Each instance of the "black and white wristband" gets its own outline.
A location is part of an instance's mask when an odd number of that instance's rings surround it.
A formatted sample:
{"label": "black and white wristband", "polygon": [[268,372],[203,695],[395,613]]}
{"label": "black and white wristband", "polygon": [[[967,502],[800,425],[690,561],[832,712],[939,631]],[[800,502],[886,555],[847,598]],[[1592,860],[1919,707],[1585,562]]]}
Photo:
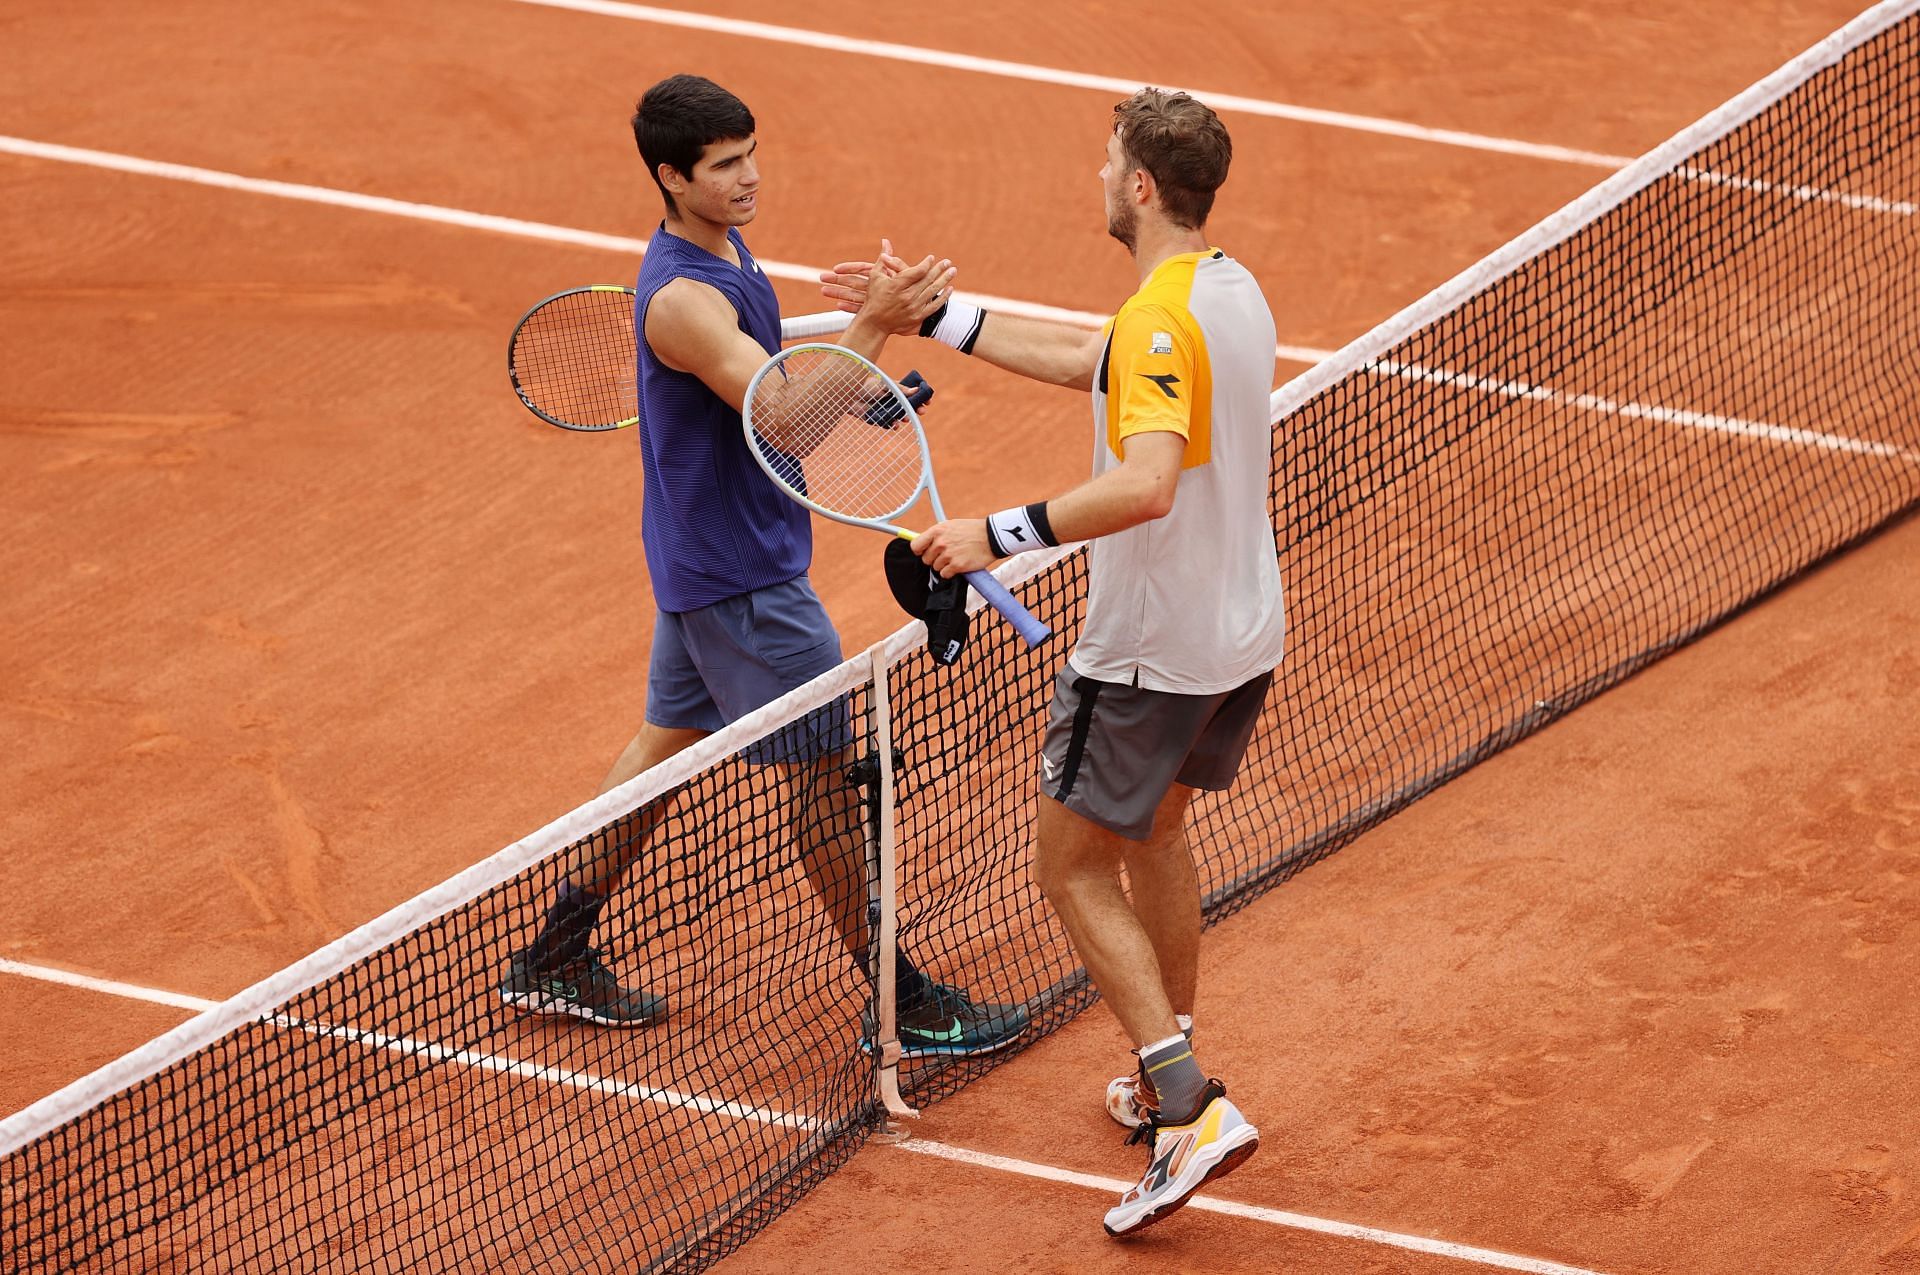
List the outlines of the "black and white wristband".
{"label": "black and white wristband", "polygon": [[1022,506],[1015,507],[990,516],[986,521],[989,544],[995,558],[1005,558],[1022,552],[1058,545],[1058,541],[1050,525],[1045,500]]}
{"label": "black and white wristband", "polygon": [[922,337],[930,337],[958,350],[964,354],[971,354],[980,332],[986,313],[981,307],[951,296],[940,308],[923,320],[919,332]]}

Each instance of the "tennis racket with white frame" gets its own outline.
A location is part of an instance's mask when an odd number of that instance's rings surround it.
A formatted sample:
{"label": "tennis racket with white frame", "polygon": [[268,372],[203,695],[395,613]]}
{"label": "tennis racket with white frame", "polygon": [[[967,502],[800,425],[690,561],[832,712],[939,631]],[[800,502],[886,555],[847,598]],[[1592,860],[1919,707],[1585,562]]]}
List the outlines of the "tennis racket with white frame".
{"label": "tennis racket with white frame", "polygon": [[[515,393],[527,409],[546,422],[572,431],[601,432],[630,427],[638,422],[633,288],[617,285],[593,285],[561,291],[538,302],[517,322],[508,346],[508,372]],[[844,330],[854,316],[831,311],[782,320],[782,339],[790,341],[825,336]]]}
{"label": "tennis racket with white frame", "polygon": [[[926,493],[936,522],[946,519],[934,479],[929,448],[912,397],[866,357],[841,346],[816,342],[792,346],[771,357],[754,375],[747,389],[742,416],[750,451],[765,472],[799,504],[829,519],[910,539],[916,534],[896,523]],[[965,572],[966,581],[1032,646],[1043,642],[1051,632],[986,571]]]}

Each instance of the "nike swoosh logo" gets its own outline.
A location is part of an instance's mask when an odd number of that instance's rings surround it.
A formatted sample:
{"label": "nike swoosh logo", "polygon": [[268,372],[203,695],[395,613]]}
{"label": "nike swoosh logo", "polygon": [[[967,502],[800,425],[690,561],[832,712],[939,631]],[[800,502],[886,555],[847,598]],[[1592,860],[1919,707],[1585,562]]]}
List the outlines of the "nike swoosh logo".
{"label": "nike swoosh logo", "polygon": [[916,1036],[939,1043],[957,1043],[964,1039],[965,1031],[958,1018],[948,1019],[949,1027],[937,1030],[921,1028],[909,1029]]}

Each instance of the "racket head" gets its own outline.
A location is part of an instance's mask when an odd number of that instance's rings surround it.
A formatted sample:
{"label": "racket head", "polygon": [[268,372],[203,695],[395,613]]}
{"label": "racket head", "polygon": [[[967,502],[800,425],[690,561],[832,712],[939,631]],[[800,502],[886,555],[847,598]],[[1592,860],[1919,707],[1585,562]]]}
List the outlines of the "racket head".
{"label": "racket head", "polygon": [[636,425],[638,418],[636,351],[633,324],[634,290],[619,285],[594,285],[561,291],[537,303],[517,323],[509,342],[508,373],[516,394],[526,408],[544,421],[568,430],[600,432]]}
{"label": "racket head", "polygon": [[931,484],[931,465],[927,442],[916,411],[905,390],[866,357],[839,345],[815,342],[792,346],[772,356],[750,380],[741,415],[750,451],[761,468],[796,500],[827,518],[898,533],[896,522]]}

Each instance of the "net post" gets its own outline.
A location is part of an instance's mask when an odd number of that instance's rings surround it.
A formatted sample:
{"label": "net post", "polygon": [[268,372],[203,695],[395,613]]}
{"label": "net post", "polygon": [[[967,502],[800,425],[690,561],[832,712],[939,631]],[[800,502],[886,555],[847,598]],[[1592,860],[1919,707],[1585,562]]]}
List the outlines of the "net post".
{"label": "net post", "polygon": [[[877,1076],[880,1098],[889,1117],[917,1117],[918,1111],[907,1104],[901,1094],[898,1074],[901,1051],[898,1039],[896,987],[897,919],[897,860],[895,834],[894,773],[895,769],[889,699],[889,664],[884,651],[885,644],[878,644],[869,651],[873,689],[872,717],[877,759],[877,894],[878,910],[876,944],[877,1003],[875,1007]],[[890,1123],[887,1133],[895,1138],[905,1135]]]}

